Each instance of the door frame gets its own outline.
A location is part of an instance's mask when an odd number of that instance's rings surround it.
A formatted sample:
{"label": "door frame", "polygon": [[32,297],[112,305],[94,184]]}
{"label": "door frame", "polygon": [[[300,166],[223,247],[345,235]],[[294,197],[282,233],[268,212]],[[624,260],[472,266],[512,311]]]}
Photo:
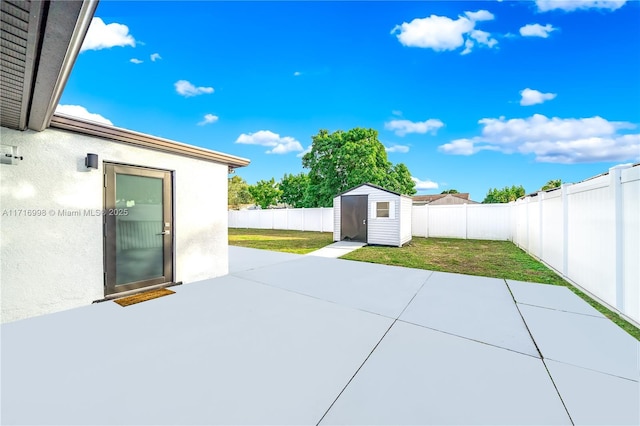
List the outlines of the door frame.
{"label": "door frame", "polygon": [[[344,214],[344,201],[343,203],[344,198],[349,197],[364,199],[364,236],[364,241],[356,240],[351,240],[367,243],[368,241],[368,228],[369,224],[368,219],[368,205],[369,203],[368,198],[368,194],[359,194],[355,195],[341,195],[340,212],[340,240],[343,240],[344,236],[343,228],[344,224],[343,216]],[[359,218],[357,222],[359,225]]]}
{"label": "door frame", "polygon": [[[130,293],[136,290],[160,286],[174,283],[175,265],[174,198],[174,175],[172,171],[154,168],[118,163],[104,162],[104,168],[103,201],[104,205],[103,216],[103,236],[104,254],[103,258],[104,276],[104,291],[105,297],[125,293]],[[115,178],[117,173],[145,177],[159,178],[163,180],[163,227],[163,273],[161,277],[124,284],[116,285],[116,255],[117,251],[116,242],[116,220],[122,208],[118,209],[115,204]],[[166,235],[164,231],[169,231]]]}

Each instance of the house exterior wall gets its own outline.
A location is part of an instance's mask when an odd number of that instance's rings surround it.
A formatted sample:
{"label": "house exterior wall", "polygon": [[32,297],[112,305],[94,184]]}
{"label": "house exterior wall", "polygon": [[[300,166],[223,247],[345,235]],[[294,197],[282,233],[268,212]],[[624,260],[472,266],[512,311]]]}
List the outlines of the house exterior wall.
{"label": "house exterior wall", "polygon": [[[368,195],[367,244],[374,244],[396,246],[402,245],[400,224],[401,220],[401,200],[403,197],[375,188],[365,185],[342,194],[341,196],[360,195]],[[341,237],[340,232],[340,195],[334,198],[334,241],[339,241]],[[393,210],[389,218],[376,218],[374,206],[378,202],[391,202]],[[411,224],[409,219],[408,225],[410,228]]]}
{"label": "house exterior wall", "polygon": [[[0,228],[2,323],[86,305],[104,297],[103,280],[103,233],[101,216],[84,216],[84,210],[103,210],[103,162],[121,163],[173,171],[174,196],[175,280],[188,283],[226,274],[228,270],[227,165],[149,150],[94,137],[56,129],[48,129],[42,132],[20,131],[1,128],[2,145],[18,146],[23,159],[16,165],[1,165]],[[99,170],[88,171],[83,164],[87,152],[99,155]],[[46,216],[26,216],[25,210],[45,212]],[[81,216],[67,216],[62,212],[78,212]]]}

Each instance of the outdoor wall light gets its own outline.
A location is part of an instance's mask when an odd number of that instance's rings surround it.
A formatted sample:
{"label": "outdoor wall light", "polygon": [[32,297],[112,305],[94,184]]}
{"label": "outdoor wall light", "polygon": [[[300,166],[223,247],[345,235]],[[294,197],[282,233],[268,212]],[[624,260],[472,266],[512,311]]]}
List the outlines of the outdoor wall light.
{"label": "outdoor wall light", "polygon": [[98,154],[88,153],[85,159],[85,166],[89,169],[98,169]]}

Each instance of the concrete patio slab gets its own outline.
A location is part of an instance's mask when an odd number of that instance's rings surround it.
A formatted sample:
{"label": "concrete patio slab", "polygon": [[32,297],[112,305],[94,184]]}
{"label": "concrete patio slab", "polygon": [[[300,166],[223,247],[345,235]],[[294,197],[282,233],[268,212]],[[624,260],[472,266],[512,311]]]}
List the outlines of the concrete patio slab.
{"label": "concrete patio slab", "polygon": [[[570,420],[549,377],[550,373],[578,423],[596,418],[606,424],[624,423],[636,406],[631,402],[638,399],[637,381],[613,376],[632,375],[637,342],[607,319],[515,303],[494,280],[425,271],[333,259],[232,248],[229,254],[237,272],[220,278],[173,287],[175,294],[126,307],[108,302],[1,325],[1,424],[278,424],[315,425],[325,416],[323,423],[396,424],[566,424]],[[518,331],[523,318],[511,315],[518,305],[546,356],[547,372],[541,359],[501,347],[518,348],[525,346]],[[439,327],[473,336],[462,337],[394,319],[409,304],[406,310],[418,322],[426,310],[440,310],[447,320],[433,320]],[[597,411],[598,400],[613,407],[618,412]],[[500,321],[518,324],[501,329]],[[473,324],[464,327],[461,317]],[[614,372],[597,373],[597,368]]]}
{"label": "concrete patio slab", "polygon": [[272,265],[254,270],[239,272],[237,276],[351,307],[393,318],[397,318],[430,275],[431,271],[372,264],[311,256],[306,256],[293,262]]}
{"label": "concrete patio slab", "polygon": [[504,281],[499,279],[438,272],[434,272],[399,320],[438,330],[537,357],[539,355]]}
{"label": "concrete patio slab", "polygon": [[640,425],[640,386],[637,382],[550,360],[545,360],[546,364],[574,423],[578,425]]}
{"label": "concrete patio slab", "polygon": [[524,305],[518,306],[544,358],[561,362],[636,381],[640,380],[640,374],[638,362],[640,358],[640,343],[608,319]]}
{"label": "concrete patio slab", "polygon": [[395,323],[384,339],[326,415],[321,424],[398,425],[457,424],[510,425],[533,424],[571,424],[569,417],[540,359],[486,345],[399,321]]}
{"label": "concrete patio slab", "polygon": [[176,287],[176,294],[123,308],[112,302],[2,325],[2,424],[316,424],[338,394],[390,326],[392,320],[279,289],[228,276],[216,280]]}
{"label": "concrete patio slab", "polygon": [[530,305],[563,311],[604,318],[602,314],[567,288],[560,286],[524,282],[511,280],[506,281],[517,303]]}
{"label": "concrete patio slab", "polygon": [[307,254],[307,255],[331,258],[338,258],[360,248],[365,246],[366,243],[357,242],[353,241],[339,241],[322,248],[313,252]]}
{"label": "concrete patio slab", "polygon": [[301,257],[304,255],[248,248],[232,246],[229,246],[229,273],[231,274],[242,271],[254,269],[269,265],[290,261]]}

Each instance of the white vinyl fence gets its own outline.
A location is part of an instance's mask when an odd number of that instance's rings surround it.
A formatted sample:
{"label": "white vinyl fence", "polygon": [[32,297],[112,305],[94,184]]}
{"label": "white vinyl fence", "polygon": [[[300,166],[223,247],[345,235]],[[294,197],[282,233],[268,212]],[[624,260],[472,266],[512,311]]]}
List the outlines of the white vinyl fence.
{"label": "white vinyl fence", "polygon": [[[544,262],[565,278],[574,283],[612,308],[640,324],[640,165],[614,167],[606,174],[573,185],[565,184],[560,189],[536,194],[508,204],[471,204],[440,206],[412,206],[412,235],[422,237],[439,237],[512,241],[525,251]],[[313,208],[309,209],[281,209],[229,211],[229,228],[279,229],[333,232],[333,208]]]}
{"label": "white vinyl fence", "polygon": [[235,228],[271,229],[292,230],[308,231],[333,232],[333,208],[302,208],[298,209],[278,209],[229,211],[228,227]]}
{"label": "white vinyl fence", "polygon": [[511,240],[525,251],[546,263],[566,278],[634,321],[640,324],[640,165],[634,167],[620,166],[610,169],[609,173],[572,185],[563,185],[561,189],[528,197],[510,204],[512,217]]}

